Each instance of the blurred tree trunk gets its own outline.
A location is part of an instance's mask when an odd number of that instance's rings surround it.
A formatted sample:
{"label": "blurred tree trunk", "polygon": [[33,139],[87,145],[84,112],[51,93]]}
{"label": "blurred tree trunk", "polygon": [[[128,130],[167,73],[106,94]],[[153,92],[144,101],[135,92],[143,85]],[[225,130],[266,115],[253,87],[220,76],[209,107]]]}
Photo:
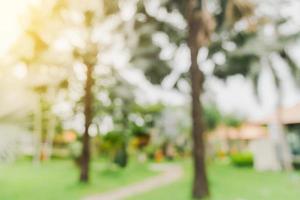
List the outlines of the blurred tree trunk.
{"label": "blurred tree trunk", "polygon": [[45,140],[45,145],[44,149],[45,155],[45,160],[49,160],[50,159],[52,155],[53,145],[53,141],[55,133],[56,121],[55,115],[53,114],[52,110],[52,106],[54,102],[55,95],[56,95],[54,87],[49,87],[49,91],[48,93],[49,97],[49,101],[51,105],[49,110],[47,112],[47,125],[46,123],[47,129],[47,134]]}
{"label": "blurred tree trunk", "polygon": [[124,156],[123,165],[121,167],[125,168],[128,164],[129,155],[128,154],[128,148],[127,150],[128,144],[128,140],[129,134],[130,134],[128,130],[129,130],[128,115],[129,112],[125,109],[124,108],[122,109],[123,115],[123,127],[124,133],[122,134],[125,134],[123,143],[121,147],[121,151],[123,152],[123,158]]}
{"label": "blurred tree trunk", "polygon": [[34,123],[33,127],[36,138],[35,139],[35,150],[33,160],[34,163],[37,164],[40,162],[40,159],[42,144],[41,140],[42,136],[42,111],[41,100],[41,96],[42,95],[38,94],[37,104],[36,109],[34,115]]}
{"label": "blurred tree trunk", "polygon": [[90,153],[90,143],[89,128],[92,122],[92,105],[93,97],[92,92],[93,80],[92,75],[93,69],[93,65],[87,65],[86,80],[85,86],[84,107],[85,122],[84,133],[82,140],[82,152],[80,160],[80,166],[81,170],[80,175],[80,181],[83,182],[88,182],[89,178],[89,173]]}
{"label": "blurred tree trunk", "polygon": [[46,142],[46,160],[50,159],[52,155],[53,149],[53,143],[55,132],[56,120],[55,115],[54,117],[52,113],[49,113],[48,116],[48,132]]}
{"label": "blurred tree trunk", "polygon": [[193,193],[193,197],[196,199],[205,198],[209,196],[208,180],[207,179],[205,161],[204,129],[202,118],[203,114],[200,97],[201,95],[204,79],[203,74],[199,68],[197,61],[197,57],[199,48],[205,46],[205,44],[200,44],[197,42],[199,34],[206,31],[204,26],[199,26],[198,18],[195,16],[202,10],[195,10],[203,5],[198,5],[197,1],[193,0],[189,0],[188,3],[187,12],[189,28],[188,43],[190,49],[191,55],[191,66],[190,70],[191,84],[192,92],[191,90],[192,104],[191,108],[192,110],[192,127],[193,149],[194,170]]}
{"label": "blurred tree trunk", "polygon": [[292,161],[292,157],[288,142],[286,136],[285,130],[284,129],[284,125],[282,119],[281,113],[282,109],[282,95],[283,97],[282,90],[282,89],[279,85],[278,89],[277,110],[277,114],[275,122],[275,126],[277,126],[277,134],[276,139],[277,137],[276,144],[276,152],[278,160],[282,169],[285,170],[289,171],[293,169]]}
{"label": "blurred tree trunk", "polygon": [[197,54],[198,50],[191,47],[192,57],[192,65],[190,71],[191,75],[192,93],[192,108],[191,106],[192,112],[192,128],[193,148],[194,172],[193,195],[196,198],[201,198],[205,197],[209,195],[207,175],[206,174],[205,157],[204,132],[204,128],[202,120],[203,115],[201,102],[200,97],[202,88],[203,76],[196,63],[197,61]]}

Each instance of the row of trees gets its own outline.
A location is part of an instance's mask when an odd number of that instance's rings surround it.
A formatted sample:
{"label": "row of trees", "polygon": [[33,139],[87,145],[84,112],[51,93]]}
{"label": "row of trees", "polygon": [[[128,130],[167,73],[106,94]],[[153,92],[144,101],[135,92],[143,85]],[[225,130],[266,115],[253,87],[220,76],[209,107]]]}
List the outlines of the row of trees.
{"label": "row of trees", "polygon": [[[28,84],[35,89],[40,106],[42,99],[49,101],[51,105],[55,103],[57,95],[63,92],[66,99],[75,102],[72,114],[83,113],[84,117],[84,126],[82,139],[81,168],[80,179],[83,183],[89,180],[90,146],[90,127],[95,121],[102,107],[96,95],[104,91],[109,91],[109,99],[122,99],[121,114],[122,119],[128,118],[127,106],[135,95],[129,92],[132,85],[122,74],[128,69],[137,68],[154,84],[159,84],[167,79],[171,74],[175,75],[174,88],[179,88],[179,82],[183,80],[189,83],[190,89],[194,170],[193,198],[204,198],[210,195],[205,162],[205,149],[203,117],[204,113],[202,107],[201,98],[204,91],[205,76],[199,61],[199,52],[207,52],[203,59],[213,61],[215,67],[212,75],[225,79],[230,76],[240,74],[251,79],[257,85],[261,71],[265,66],[269,66],[279,87],[280,80],[273,66],[272,55],[277,55],[288,64],[296,75],[298,68],[289,54],[285,47],[297,38],[297,34],[283,34],[276,29],[287,21],[284,19],[272,19],[257,11],[260,4],[255,5],[249,0],[216,0],[208,1],[202,0],[128,1],[129,8],[125,6],[123,1],[95,0],[90,0],[83,3],[76,0],[47,0],[31,8],[29,21],[24,22],[24,32],[12,50],[12,63],[23,63],[28,71]],[[190,66],[187,70],[175,68],[176,51],[184,46],[190,49]],[[35,130],[39,136],[43,134],[41,116],[42,110],[38,109],[35,114],[37,118]],[[263,31],[266,26],[271,26],[276,30],[272,41],[265,40],[266,36]],[[160,44],[154,41],[157,35],[167,36],[167,44]],[[161,56],[167,46],[177,49],[169,55]],[[126,54],[123,65],[115,61],[122,54]],[[214,61],[217,54],[223,58],[223,62]],[[127,127],[127,121],[120,122],[123,127]],[[53,132],[50,127],[48,134],[50,139]],[[48,119],[53,122],[53,118],[49,114]],[[104,56],[109,54],[112,58],[108,59]],[[265,59],[269,64],[265,65]],[[47,111],[53,111],[51,107]]]}

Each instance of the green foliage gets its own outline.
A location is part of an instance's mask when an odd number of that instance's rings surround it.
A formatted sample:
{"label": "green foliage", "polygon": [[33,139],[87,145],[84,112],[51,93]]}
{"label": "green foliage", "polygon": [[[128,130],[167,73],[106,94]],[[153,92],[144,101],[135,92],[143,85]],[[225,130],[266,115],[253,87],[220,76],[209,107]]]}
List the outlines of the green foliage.
{"label": "green foliage", "polygon": [[284,49],[280,52],[279,53],[280,57],[287,63],[290,68],[290,70],[298,86],[300,86],[300,73],[299,66],[293,59],[285,49]]}
{"label": "green foliage", "polygon": [[227,77],[239,74],[243,76],[246,76],[250,74],[252,68],[254,68],[253,64],[256,64],[259,60],[259,58],[255,55],[245,55],[241,56],[233,55],[232,54],[227,56],[227,62],[223,65],[219,67],[215,68],[214,75],[222,79],[226,79]]}
{"label": "green foliage", "polygon": [[155,156],[155,154],[159,149],[160,151],[160,147],[156,145],[152,144],[150,145],[148,145],[144,150],[144,151],[149,159],[154,160]]}
{"label": "green foliage", "polygon": [[215,129],[222,121],[222,115],[218,109],[215,105],[210,105],[208,106],[204,106],[204,122],[207,129],[208,130],[210,131]]}
{"label": "green foliage", "polygon": [[118,165],[118,166],[123,168],[127,166],[128,160],[128,155],[127,151],[126,146],[124,143],[121,148],[118,149],[115,155],[114,159],[114,163]]}
{"label": "green foliage", "polygon": [[213,105],[210,105],[204,106],[204,123],[208,131],[211,131],[215,129],[220,125],[225,125],[229,127],[238,127],[243,123],[243,119],[237,116],[235,116],[231,114],[225,114],[221,113],[217,107],[218,106],[211,104]]}
{"label": "green foliage", "polygon": [[132,122],[131,128],[130,126],[132,136],[138,137],[146,135],[148,135],[147,130],[148,129],[144,126],[140,126],[133,123]]}
{"label": "green foliage", "polygon": [[[244,31],[237,33],[232,32],[227,38],[219,38],[224,42],[216,42],[212,44],[211,49],[213,50],[211,53],[212,55],[218,52],[225,54],[226,62],[223,64],[216,64],[214,75],[224,80],[231,76],[239,74],[252,81],[256,94],[260,75],[265,68],[268,67],[274,79],[274,83],[278,90],[281,88],[282,84],[279,73],[274,65],[274,55],[278,56],[288,67],[295,82],[298,84],[300,83],[299,79],[300,69],[287,50],[286,51],[287,46],[291,45],[300,38],[300,34],[281,34],[278,30],[282,24],[287,23],[288,19],[282,18],[279,20],[268,19],[268,25],[273,26],[276,31],[272,36],[272,39],[267,38],[271,36],[266,36],[262,30],[265,24],[257,25],[256,31]],[[234,50],[225,50],[222,46],[225,42],[232,42],[236,46]]]}
{"label": "green foliage", "polygon": [[163,81],[165,77],[171,73],[171,69],[166,63],[161,61],[157,59],[157,60],[152,61],[150,65],[145,69],[145,75],[151,83],[155,84],[159,84]]}
{"label": "green foliage", "polygon": [[102,148],[108,150],[112,149],[117,149],[121,147],[125,140],[125,136],[124,132],[118,131],[111,131],[104,135],[102,139],[102,145],[101,143]]}
{"label": "green foliage", "polygon": [[246,152],[242,152],[244,153],[235,153],[230,156],[232,164],[239,167],[252,167],[253,165],[253,157],[252,153]]}
{"label": "green foliage", "polygon": [[[268,36],[264,35],[262,30],[266,24],[273,26],[277,29],[289,21],[285,18],[275,19],[267,19],[263,16],[257,16],[253,17],[256,13],[256,7],[251,0],[220,0],[206,2],[212,4],[215,9],[213,13],[217,26],[214,36],[209,46],[209,54],[208,59],[213,61],[213,56],[217,53],[221,53],[225,55],[225,63],[215,63],[215,70],[213,75],[225,80],[229,77],[239,74],[252,81],[256,94],[258,94],[257,89],[260,75],[262,70],[266,65],[262,66],[262,60],[269,60],[269,65],[275,80],[277,88],[281,86],[279,76],[270,60],[270,55],[274,53],[281,56],[282,60],[286,62],[290,68],[295,80],[299,83],[300,72],[299,67],[293,60],[286,50],[287,45],[292,44],[299,36],[299,34],[282,35],[277,31],[274,35],[275,39],[270,40]],[[136,54],[136,59],[134,55],[132,60],[143,58],[143,64],[148,63],[147,67],[143,68],[147,77],[151,82],[156,84],[161,83],[164,79],[171,71],[169,64],[169,60],[163,60],[159,58],[160,48],[156,47],[151,41],[151,37],[155,34],[157,30],[167,34],[171,43],[177,45],[177,47],[186,42],[186,38],[187,32],[174,28],[171,24],[148,13],[146,9],[140,9],[139,13],[145,15],[147,19],[143,22],[137,22],[136,32],[150,26],[153,28],[139,35],[140,40],[137,46],[138,52],[142,49],[151,50],[149,56],[140,54]],[[166,0],[161,2],[161,6],[166,8],[167,12],[179,11],[184,19],[186,16],[186,2],[177,0]],[[239,20],[244,20],[247,27],[241,30],[232,28]],[[236,48],[229,50],[223,47],[226,42],[233,44]],[[201,1],[197,1],[196,12],[202,9]],[[140,3],[140,7],[144,7],[144,3]],[[157,29],[157,27],[164,27],[161,29]],[[143,41],[148,41],[146,45]],[[180,78],[189,78],[185,77],[180,76]],[[175,41],[171,38],[177,38]]]}
{"label": "green foliage", "polygon": [[[166,19],[161,19],[151,13],[148,13],[145,3],[141,2],[139,4],[138,15],[143,15],[146,19],[142,21],[136,20],[135,22],[134,31],[137,33],[138,41],[136,45],[133,49],[132,58],[131,62],[136,66],[143,69],[147,78],[154,84],[158,84],[162,82],[166,76],[172,72],[173,68],[170,64],[175,55],[167,59],[162,59],[159,55],[162,49],[152,42],[152,38],[155,33],[162,32],[166,34],[170,43],[171,44],[178,48],[182,45],[187,43],[187,38],[188,32],[186,28],[179,28],[175,26]],[[226,40],[234,43],[238,46],[242,45],[250,38],[256,34],[251,30],[252,26],[256,27],[256,20],[249,20],[247,19],[254,15],[255,7],[251,1],[247,0],[216,0],[206,2],[215,8],[213,13],[210,13],[215,20],[207,21],[203,22],[205,27],[213,27],[208,24],[214,24],[216,20],[217,28],[213,38],[208,47],[210,51],[208,59],[211,59],[214,54],[224,50],[223,45]],[[236,56],[231,59],[226,59],[226,64],[230,67],[216,67],[217,71],[215,72],[216,76],[225,77],[239,73],[246,75],[251,71],[248,62],[249,57],[246,59]],[[165,9],[169,14],[174,13],[180,15],[188,25],[187,16],[187,1],[173,0],[165,0],[160,2],[160,6]],[[193,2],[196,3],[195,8],[193,11],[201,17],[195,21],[196,25],[205,16],[201,14],[203,8],[201,0]],[[245,19],[246,22],[253,21],[254,24],[247,23],[247,26],[246,30],[238,31],[232,28],[237,22]],[[175,82],[174,86],[177,87],[177,81],[181,78],[188,79],[184,71]],[[253,61],[253,57],[250,53],[251,61]]]}
{"label": "green foliage", "polygon": [[[163,81],[165,77],[171,73],[172,67],[168,61],[170,59],[162,59],[160,56],[161,51],[161,47],[153,43],[153,35],[160,32],[168,34],[168,38],[170,42],[179,45],[185,40],[186,36],[186,30],[180,30],[176,27],[171,24],[161,20],[157,19],[157,16],[153,16],[147,12],[144,1],[140,1],[136,15],[142,16],[146,19],[140,21],[138,17],[135,18],[134,25],[134,31],[137,37],[137,41],[134,46],[130,46],[131,52],[131,61],[132,65],[138,68],[143,70],[146,77],[151,83],[155,84],[159,84]],[[169,2],[160,2],[164,5],[168,5]]]}
{"label": "green foliage", "polygon": [[225,115],[223,118],[223,123],[229,127],[236,127],[234,128],[241,126],[241,125],[243,122],[244,121],[240,118],[236,116],[232,115]]}
{"label": "green foliage", "polygon": [[112,131],[108,133],[102,138],[102,141],[100,145],[101,150],[109,156],[112,162],[123,168],[124,167],[126,167],[128,161],[127,144],[127,137],[125,133],[121,131]]}
{"label": "green foliage", "polygon": [[158,103],[158,104],[142,105],[137,104],[133,105],[132,109],[134,113],[135,112],[143,114],[157,114],[161,112],[163,110],[164,106],[163,104]]}

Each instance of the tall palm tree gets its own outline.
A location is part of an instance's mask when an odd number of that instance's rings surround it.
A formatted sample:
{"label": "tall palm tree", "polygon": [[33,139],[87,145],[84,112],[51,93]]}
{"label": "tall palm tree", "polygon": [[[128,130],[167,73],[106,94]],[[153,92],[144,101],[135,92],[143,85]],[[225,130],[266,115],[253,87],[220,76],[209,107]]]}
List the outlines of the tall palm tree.
{"label": "tall palm tree", "polygon": [[278,138],[280,138],[278,145],[280,149],[278,157],[280,157],[279,161],[283,169],[288,170],[292,169],[292,161],[286,138],[283,131],[280,113],[282,102],[282,91],[284,82],[281,78],[281,72],[276,69],[278,69],[274,61],[274,55],[283,61],[288,68],[296,84],[299,85],[299,77],[300,69],[295,62],[286,48],[296,42],[300,37],[300,33],[288,34],[289,35],[278,33],[277,28],[288,21],[283,18],[272,22],[269,20],[268,25],[274,26],[274,33],[269,37],[265,35],[263,31],[257,31],[250,36],[238,36],[240,37],[244,37],[242,43],[236,43],[236,49],[232,51],[221,50],[224,54],[226,58],[226,63],[221,65],[216,65],[214,72],[214,75],[222,79],[226,79],[233,75],[239,74],[252,81],[255,91],[258,97],[259,78],[265,69],[269,70],[273,77],[275,86],[278,92],[277,101],[277,114],[276,121],[272,122],[278,126]]}
{"label": "tall palm tree", "polygon": [[[83,112],[85,117],[84,126],[84,131],[82,139],[82,150],[80,158],[80,182],[89,182],[90,161],[91,157],[90,146],[90,140],[89,129],[93,121],[95,112],[93,102],[94,104],[94,100],[93,89],[95,85],[94,74],[95,65],[99,63],[98,56],[100,50],[101,50],[99,42],[92,39],[95,30],[98,23],[105,19],[105,18],[118,12],[118,1],[114,1],[102,0],[101,2],[103,7],[102,10],[97,10],[96,8],[88,9],[84,11],[84,26],[81,28],[84,28],[87,34],[87,38],[84,39],[85,44],[85,48],[74,48],[73,57],[74,55],[75,60],[78,60],[84,64],[86,68],[86,76],[84,90],[83,105]],[[90,2],[97,2],[98,1],[90,0]],[[97,9],[101,9],[100,7]]]}
{"label": "tall palm tree", "polygon": [[204,134],[203,117],[203,113],[200,96],[203,91],[204,76],[202,72],[199,67],[197,60],[198,54],[198,50],[202,47],[208,46],[210,39],[212,33],[213,33],[215,24],[214,20],[212,16],[206,9],[202,1],[189,0],[187,4],[187,18],[189,30],[187,42],[190,49],[191,55],[191,64],[190,71],[192,103],[191,110],[192,108],[192,120],[193,118],[192,131],[193,141],[194,173],[193,196],[197,198],[202,198],[208,196],[209,192],[207,176],[205,164],[205,153]]}
{"label": "tall palm tree", "polygon": [[[226,35],[235,34],[233,28],[236,23],[243,20],[247,21],[248,30],[253,21],[249,19],[254,13],[254,6],[250,1],[234,0],[219,0],[215,1],[193,0],[171,0],[167,1],[163,1],[160,6],[170,13],[180,13],[187,25],[184,29],[177,28],[167,20],[151,14],[147,6],[140,3],[138,6],[138,13],[146,17],[143,22],[136,20],[134,28],[139,39],[136,43],[137,49],[133,54],[133,63],[139,67],[141,67],[145,70],[145,74],[152,83],[160,83],[172,70],[172,68],[167,60],[160,59],[159,54],[161,49],[153,44],[152,39],[153,34],[157,31],[161,31],[168,34],[170,42],[178,46],[182,44],[187,44],[190,50],[191,56],[190,74],[185,73],[181,74],[180,78],[185,78],[189,80],[191,85],[191,93],[192,127],[193,149],[194,171],[193,198],[204,198],[209,196],[209,190],[205,164],[204,131],[204,127],[202,122],[203,118],[203,113],[201,105],[201,95],[203,91],[204,76],[197,61],[199,48],[207,48],[214,51],[215,43],[219,43],[217,39],[212,40],[212,35],[222,39],[224,34]],[[209,12],[207,4],[212,3],[217,9]]]}

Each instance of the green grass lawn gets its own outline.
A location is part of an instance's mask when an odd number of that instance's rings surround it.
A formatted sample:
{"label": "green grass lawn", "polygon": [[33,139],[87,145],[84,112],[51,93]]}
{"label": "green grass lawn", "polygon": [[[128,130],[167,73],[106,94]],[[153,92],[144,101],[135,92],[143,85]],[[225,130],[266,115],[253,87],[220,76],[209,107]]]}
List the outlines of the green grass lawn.
{"label": "green grass lawn", "polygon": [[[210,182],[212,195],[211,200],[300,200],[300,172],[284,173],[277,173],[267,172],[261,173],[248,168],[236,168],[232,166],[223,164],[211,164],[209,167]],[[133,198],[129,198],[128,200],[190,200],[191,186],[191,165],[188,161],[183,164],[186,175],[182,180],[167,186],[155,190]]]}
{"label": "green grass lawn", "polygon": [[118,169],[112,170],[103,162],[94,162],[92,166],[91,181],[88,185],[79,184],[78,179],[79,173],[72,161],[53,161],[37,166],[33,166],[31,162],[27,161],[21,161],[14,164],[4,165],[0,165],[0,200],[75,200],[80,198],[89,194],[99,193],[110,190],[138,181],[155,174],[154,172],[150,171],[147,164],[142,165],[132,162],[127,169]]}
{"label": "green grass lawn", "polygon": [[[78,184],[78,171],[72,161],[59,161],[57,160],[34,167],[30,161],[21,161],[14,164],[6,165],[0,165],[0,200],[33,200],[37,199],[50,200],[75,200],[87,195],[104,192],[136,182],[157,174],[149,170],[149,164],[139,164],[132,162],[127,169],[110,169],[104,161],[94,162],[92,166],[91,181],[88,185]],[[300,172],[284,173],[274,173],[270,172],[264,173],[260,173],[248,168],[236,168],[232,166],[223,164],[211,164],[209,167],[209,173],[212,197],[211,200],[298,200],[300,196]],[[127,199],[131,200],[190,200],[191,176],[191,165],[189,161],[179,163],[183,166],[186,175],[179,181],[172,184],[132,198]]]}

